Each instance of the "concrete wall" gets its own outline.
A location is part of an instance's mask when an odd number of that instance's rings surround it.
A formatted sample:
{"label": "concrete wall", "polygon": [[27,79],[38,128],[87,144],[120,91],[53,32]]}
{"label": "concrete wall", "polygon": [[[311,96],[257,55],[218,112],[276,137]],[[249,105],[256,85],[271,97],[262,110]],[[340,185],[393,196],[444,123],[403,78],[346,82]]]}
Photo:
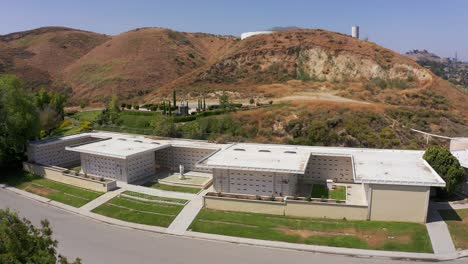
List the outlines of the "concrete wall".
{"label": "concrete wall", "polygon": [[220,169],[213,169],[213,184],[215,191],[229,193],[246,194],[268,196],[272,195],[279,196],[283,196],[294,195],[296,191],[297,181],[297,176],[294,174],[276,173],[270,172],[235,170]]}
{"label": "concrete wall", "polygon": [[325,218],[338,219],[342,219],[344,218],[352,220],[366,220],[368,210],[367,206],[353,206],[342,204],[314,203],[314,202],[285,200],[285,202],[277,202],[254,200],[240,199],[224,197],[210,196],[204,196],[204,207],[208,209],[254,213],[270,214],[277,215],[284,215],[294,217]]}
{"label": "concrete wall", "polygon": [[149,153],[144,153],[128,158],[127,160],[84,153],[81,153],[81,165],[83,173],[117,180],[129,183],[141,180],[154,175],[156,169],[154,152]]}
{"label": "concrete wall", "polygon": [[374,184],[369,184],[370,200],[370,220],[391,221],[416,222],[426,222],[430,190],[430,187],[418,186],[378,185]]}
{"label": "concrete wall", "polygon": [[28,147],[28,160],[40,164],[54,166],[68,166],[78,164],[80,161],[80,154],[77,152],[69,151],[65,150],[66,145],[67,146],[89,142],[96,140],[96,138],[94,138],[89,135],[83,135],[82,137],[72,138],[74,139],[62,140],[59,139],[51,141],[46,144],[30,144]]}
{"label": "concrete wall", "polygon": [[243,200],[231,198],[221,197],[208,196],[204,196],[204,207],[208,209],[243,212],[254,213],[270,214],[275,215],[284,215],[284,203],[282,202],[256,201],[258,200]]}
{"label": "concrete wall", "polygon": [[155,175],[155,169],[156,171],[155,162],[155,152],[145,153],[137,156],[131,157],[127,159],[127,170],[128,168],[127,181],[129,183],[141,180]]}
{"label": "concrete wall", "polygon": [[179,171],[179,166],[180,164],[184,165],[185,171],[190,171],[211,172],[211,169],[205,168],[198,168],[194,165],[200,160],[216,151],[212,149],[192,148],[182,147],[169,147],[164,149],[156,151],[155,155],[156,163],[156,167],[166,168],[172,171]]}
{"label": "concrete wall", "polygon": [[125,159],[120,159],[109,157],[100,156],[86,153],[81,153],[81,168],[84,173],[88,174],[117,180],[127,182],[127,168]]}
{"label": "concrete wall", "polygon": [[299,175],[299,180],[310,182],[324,182],[328,179],[334,179],[336,182],[351,183],[353,182],[353,173],[352,162],[351,157],[332,156],[322,155],[311,155],[304,175]]}
{"label": "concrete wall", "polygon": [[324,218],[341,219],[345,218],[349,220],[367,220],[368,212],[368,206],[356,206],[343,204],[333,203],[323,203],[291,200],[287,200],[285,208],[285,215],[290,216],[299,217],[320,218]]}
{"label": "concrete wall", "polygon": [[34,174],[44,178],[63,183],[95,191],[102,192],[106,192],[117,188],[115,181],[107,182],[96,181],[91,179],[84,178],[71,175],[65,175],[63,172],[67,170],[65,169],[54,167],[42,166],[34,164],[23,162],[23,169]]}

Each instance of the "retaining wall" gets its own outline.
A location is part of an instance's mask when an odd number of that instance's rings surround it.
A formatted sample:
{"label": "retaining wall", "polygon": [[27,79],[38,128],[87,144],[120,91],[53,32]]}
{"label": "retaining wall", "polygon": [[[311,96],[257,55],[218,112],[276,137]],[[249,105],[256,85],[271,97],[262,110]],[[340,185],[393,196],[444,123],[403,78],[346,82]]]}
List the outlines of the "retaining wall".
{"label": "retaining wall", "polygon": [[368,206],[360,206],[326,202],[316,202],[300,201],[287,199],[283,202],[278,202],[258,200],[239,199],[235,198],[212,196],[204,196],[204,208],[217,210],[256,213],[279,215],[298,217],[321,218],[341,219],[345,218],[351,220],[367,220],[368,216]]}
{"label": "retaining wall", "polygon": [[68,170],[59,167],[55,167],[43,166],[26,162],[23,162],[23,169],[34,174],[44,178],[63,183],[95,191],[102,192],[107,192],[117,188],[116,181],[111,181],[107,180],[104,182],[87,178],[80,177],[64,173]]}

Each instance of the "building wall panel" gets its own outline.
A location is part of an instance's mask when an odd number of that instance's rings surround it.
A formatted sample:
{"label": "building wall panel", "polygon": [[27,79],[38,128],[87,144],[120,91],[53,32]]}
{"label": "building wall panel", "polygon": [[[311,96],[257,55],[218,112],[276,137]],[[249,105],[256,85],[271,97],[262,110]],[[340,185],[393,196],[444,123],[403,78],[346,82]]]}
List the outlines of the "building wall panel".
{"label": "building wall panel", "polygon": [[383,185],[370,184],[371,191],[370,198],[370,202],[371,206],[370,211],[370,220],[391,221],[416,222],[426,222],[428,207],[430,187],[420,186]]}
{"label": "building wall panel", "polygon": [[299,180],[310,182],[324,182],[328,179],[332,179],[336,182],[351,183],[353,182],[353,173],[352,162],[351,157],[330,156],[324,155],[311,155],[308,162],[304,175],[299,175]]}

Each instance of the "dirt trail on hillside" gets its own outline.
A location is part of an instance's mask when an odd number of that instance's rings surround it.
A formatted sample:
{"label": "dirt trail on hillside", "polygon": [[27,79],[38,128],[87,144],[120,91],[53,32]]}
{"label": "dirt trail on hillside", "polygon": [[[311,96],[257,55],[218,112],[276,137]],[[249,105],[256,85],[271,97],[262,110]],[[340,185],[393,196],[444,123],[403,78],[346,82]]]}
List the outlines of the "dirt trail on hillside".
{"label": "dirt trail on hillside", "polygon": [[330,101],[335,102],[354,103],[365,104],[369,105],[372,103],[356,100],[350,99],[342,97],[329,93],[300,93],[302,94],[298,94],[284,97],[276,99],[279,101],[291,101],[302,100],[300,101],[309,100],[313,100]]}

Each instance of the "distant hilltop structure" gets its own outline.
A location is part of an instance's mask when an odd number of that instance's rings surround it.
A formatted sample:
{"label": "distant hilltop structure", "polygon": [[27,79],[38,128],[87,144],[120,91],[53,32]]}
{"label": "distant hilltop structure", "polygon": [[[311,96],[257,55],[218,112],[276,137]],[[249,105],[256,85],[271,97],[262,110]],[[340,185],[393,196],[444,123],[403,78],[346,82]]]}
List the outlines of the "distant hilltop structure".
{"label": "distant hilltop structure", "polygon": [[359,26],[355,25],[356,26],[352,26],[351,32],[352,34],[350,35],[354,38],[360,39],[359,38]]}
{"label": "distant hilltop structure", "polygon": [[255,31],[251,32],[245,32],[241,34],[241,40],[243,40],[247,38],[255,35],[270,34],[274,33],[276,31]]}
{"label": "distant hilltop structure", "polygon": [[245,32],[241,34],[241,40],[242,40],[255,35],[270,34],[277,32],[281,32],[298,29],[302,29],[300,27],[292,26],[287,26],[285,27],[274,27],[268,30],[256,31],[249,32]]}

